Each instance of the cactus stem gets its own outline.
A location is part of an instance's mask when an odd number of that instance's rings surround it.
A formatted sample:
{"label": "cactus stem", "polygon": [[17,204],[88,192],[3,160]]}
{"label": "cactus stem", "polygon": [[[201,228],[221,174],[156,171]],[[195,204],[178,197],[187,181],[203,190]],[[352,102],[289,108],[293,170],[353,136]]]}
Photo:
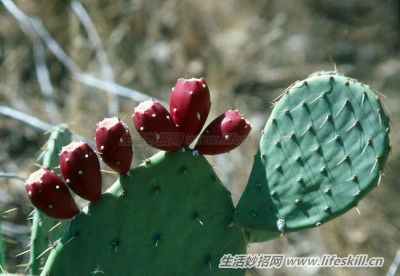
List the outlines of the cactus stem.
{"label": "cactus stem", "polygon": [[345,107],[345,106],[349,104],[349,100],[347,99],[346,99],[343,104],[339,110],[336,115],[336,117],[342,112]]}

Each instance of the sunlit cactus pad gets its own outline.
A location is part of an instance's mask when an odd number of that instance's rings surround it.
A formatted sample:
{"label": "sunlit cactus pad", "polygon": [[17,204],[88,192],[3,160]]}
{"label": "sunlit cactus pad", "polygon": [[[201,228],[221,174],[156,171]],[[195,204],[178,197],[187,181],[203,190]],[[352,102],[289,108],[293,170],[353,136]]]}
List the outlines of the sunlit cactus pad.
{"label": "sunlit cactus pad", "polygon": [[264,129],[249,181],[236,210],[236,223],[248,229],[251,235],[252,228],[257,234],[266,233],[263,239],[261,234],[251,239],[256,240],[267,239],[281,233],[295,231],[320,225],[338,216],[356,205],[368,192],[379,184],[390,148],[388,119],[378,98],[368,85],[334,72],[316,72],[305,80],[295,83],[287,89],[275,107]]}
{"label": "sunlit cactus pad", "polygon": [[225,254],[245,254],[246,248],[243,231],[232,224],[234,209],[230,194],[222,184],[211,167],[203,156],[197,156],[195,152],[187,151],[174,153],[161,152],[120,178],[102,197],[100,201],[90,205],[72,221],[70,228],[50,255],[42,274],[51,276],[92,275],[124,275],[141,276],[146,275],[159,276],[216,275],[244,275],[246,271],[235,269],[218,269],[219,259]]}

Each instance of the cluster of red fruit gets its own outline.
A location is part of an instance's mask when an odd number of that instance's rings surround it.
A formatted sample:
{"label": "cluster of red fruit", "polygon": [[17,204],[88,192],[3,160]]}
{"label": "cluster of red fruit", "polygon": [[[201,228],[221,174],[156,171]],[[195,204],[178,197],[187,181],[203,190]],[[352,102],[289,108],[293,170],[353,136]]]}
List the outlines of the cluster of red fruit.
{"label": "cluster of red fruit", "polygon": [[[161,104],[153,99],[141,103],[135,110],[133,118],[134,125],[138,132],[149,145],[162,150],[175,152],[182,148],[187,148],[196,138],[202,129],[207,118],[211,105],[209,89],[203,79],[179,79],[173,89],[170,101],[170,112]],[[85,141],[74,141],[63,148],[60,157],[60,169],[65,182],[52,170],[42,168],[30,175],[25,186],[29,198],[34,206],[49,216],[62,219],[71,218],[79,213],[79,209],[72,197],[68,187],[77,195],[94,203],[101,199],[102,179],[99,160],[93,149]],[[96,125],[96,147],[103,161],[111,168],[121,174],[127,173],[130,169],[133,154],[131,136],[127,126],[117,117],[104,119]],[[199,154],[218,154],[228,152],[241,144],[248,135],[251,129],[250,125],[239,112],[230,110],[221,115],[208,125],[200,137],[195,147]]]}

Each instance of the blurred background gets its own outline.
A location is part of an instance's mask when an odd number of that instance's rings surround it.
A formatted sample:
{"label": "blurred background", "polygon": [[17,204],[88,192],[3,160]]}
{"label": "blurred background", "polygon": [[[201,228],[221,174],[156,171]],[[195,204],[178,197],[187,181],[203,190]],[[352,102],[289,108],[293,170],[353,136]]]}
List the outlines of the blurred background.
{"label": "blurred background", "polygon": [[[271,103],[291,83],[319,70],[336,70],[370,85],[383,93],[381,97],[391,118],[393,148],[381,186],[377,188],[358,205],[359,213],[355,209],[319,228],[295,233],[266,243],[249,245],[249,253],[278,253],[290,256],[320,256],[331,253],[343,257],[349,254],[364,254],[385,258],[384,268],[285,268],[269,270],[249,271],[249,275],[386,275],[400,246],[399,170],[400,166],[399,132],[400,116],[400,0],[262,0],[205,0],[199,1],[163,0],[65,1],[23,0],[14,1],[4,0],[0,6],[0,104],[0,171],[16,174],[24,178],[33,171],[46,136],[43,130],[51,126],[65,121],[76,134],[93,140],[97,121],[114,114],[126,120],[136,141],[134,166],[155,152],[143,144],[132,126],[131,113],[139,101],[152,96],[168,102],[171,89],[179,77],[205,77],[211,92],[213,104],[208,122],[227,109],[238,108],[253,124],[252,136],[257,137],[269,116]],[[3,226],[10,271],[24,271],[19,265],[29,262],[27,254],[16,257],[18,253],[25,251],[29,236],[30,226],[26,218],[31,211],[24,189],[23,182],[17,179],[0,178],[0,211],[18,207],[4,218]],[[247,143],[230,153],[218,158],[209,158],[220,177],[232,192],[233,200],[237,202],[246,184],[257,147],[257,143]],[[116,175],[106,175],[105,182],[107,188],[116,179]],[[14,110],[33,116],[48,124],[36,122]],[[7,117],[5,113],[17,115],[29,124]]]}

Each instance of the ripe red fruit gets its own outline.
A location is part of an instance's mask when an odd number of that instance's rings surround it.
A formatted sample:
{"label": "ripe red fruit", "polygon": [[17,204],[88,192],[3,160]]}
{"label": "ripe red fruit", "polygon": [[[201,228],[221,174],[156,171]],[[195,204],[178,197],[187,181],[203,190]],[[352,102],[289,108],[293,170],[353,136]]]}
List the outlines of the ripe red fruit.
{"label": "ripe red fruit", "polygon": [[149,145],[162,150],[174,152],[178,150],[181,143],[182,137],[172,119],[170,114],[164,106],[154,99],[150,99],[139,104],[135,109],[133,117],[133,123],[139,134]]}
{"label": "ripe red fruit", "polygon": [[31,174],[29,178],[26,181],[25,188],[29,198],[34,206],[48,216],[59,219],[68,219],[73,217],[79,213],[79,210],[72,197],[68,189],[59,176],[55,173],[45,168],[43,168]]}
{"label": "ripe red fruit", "polygon": [[85,141],[75,141],[64,147],[63,146],[60,158],[60,170],[68,186],[79,196],[92,202],[98,201],[101,197],[101,184],[102,179],[98,157],[90,146]]}
{"label": "ripe red fruit", "polygon": [[203,127],[208,116],[211,105],[209,90],[203,78],[199,79],[186,79],[180,78],[173,89],[170,99],[170,113],[174,121],[178,126],[180,132],[185,136],[181,147],[188,147],[193,142],[200,132]]}
{"label": "ripe red fruit", "polygon": [[96,125],[96,146],[99,153],[103,161],[111,168],[121,174],[127,173],[130,169],[132,159],[133,155],[132,146],[132,141],[130,133],[128,128],[117,116],[112,118],[106,118],[104,119]]}
{"label": "ripe red fruit", "polygon": [[196,145],[195,149],[201,154],[205,154],[212,155],[224,153],[228,152],[240,145],[243,141],[248,135],[251,129],[251,126],[237,110],[234,111],[230,110],[221,115],[211,122],[204,131],[201,135]]}

